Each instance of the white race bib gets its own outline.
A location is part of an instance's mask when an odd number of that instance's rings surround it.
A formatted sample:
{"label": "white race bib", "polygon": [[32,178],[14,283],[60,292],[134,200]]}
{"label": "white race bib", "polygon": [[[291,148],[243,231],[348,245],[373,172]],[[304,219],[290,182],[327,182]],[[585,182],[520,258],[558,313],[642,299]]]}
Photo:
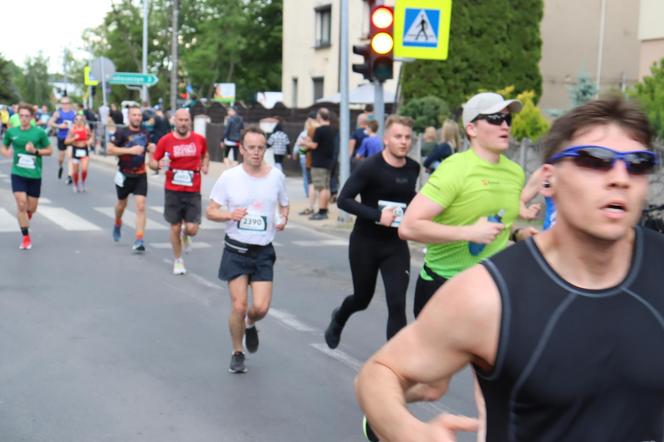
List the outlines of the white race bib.
{"label": "white race bib", "polygon": [[36,167],[35,162],[36,157],[34,155],[28,154],[19,153],[18,155],[18,159],[17,166],[21,168],[28,169],[33,169],[33,171]]}
{"label": "white race bib", "polygon": [[404,213],[407,206],[405,203],[386,201],[384,200],[378,200],[378,207],[381,211],[385,208],[389,207],[394,209],[395,219],[391,225],[391,227],[399,227],[401,222],[403,218]]}
{"label": "white race bib", "polygon": [[172,184],[174,185],[190,187],[193,186],[193,181],[194,171],[188,170],[178,170],[174,169],[173,171]]}
{"label": "white race bib", "polygon": [[83,149],[75,148],[75,155],[74,153],[75,158],[82,158],[87,156],[87,153],[85,149]]}
{"label": "white race bib", "polygon": [[262,232],[267,230],[267,217],[262,215],[252,214],[248,214],[238,222],[238,229],[248,231]]}
{"label": "white race bib", "polygon": [[114,181],[117,186],[122,188],[124,186],[125,178],[124,174],[120,171],[118,170],[115,175],[114,180]]}

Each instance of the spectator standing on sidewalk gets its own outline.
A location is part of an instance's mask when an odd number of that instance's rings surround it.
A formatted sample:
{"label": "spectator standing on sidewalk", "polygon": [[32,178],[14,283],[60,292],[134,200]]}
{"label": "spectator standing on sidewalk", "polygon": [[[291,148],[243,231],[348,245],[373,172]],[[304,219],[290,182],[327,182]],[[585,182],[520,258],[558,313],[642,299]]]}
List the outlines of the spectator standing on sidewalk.
{"label": "spectator standing on sidewalk", "polygon": [[312,182],[319,199],[319,211],[311,215],[308,219],[315,220],[322,220],[328,218],[328,207],[330,200],[330,186],[331,172],[336,158],[334,158],[335,146],[335,140],[337,136],[337,131],[330,123],[330,113],[328,109],[324,108],[320,108],[317,113],[317,121],[319,125],[315,130],[312,140],[306,143],[307,148],[312,150]]}

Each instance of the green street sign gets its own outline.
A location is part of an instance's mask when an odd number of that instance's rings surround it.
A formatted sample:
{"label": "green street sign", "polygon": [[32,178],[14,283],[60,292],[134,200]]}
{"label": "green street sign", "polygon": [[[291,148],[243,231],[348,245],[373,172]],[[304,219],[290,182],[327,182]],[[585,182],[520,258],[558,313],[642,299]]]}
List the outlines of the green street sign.
{"label": "green street sign", "polygon": [[115,72],[109,81],[110,84],[115,85],[125,85],[146,86],[151,87],[158,83],[158,77],[152,74],[131,73],[127,72]]}

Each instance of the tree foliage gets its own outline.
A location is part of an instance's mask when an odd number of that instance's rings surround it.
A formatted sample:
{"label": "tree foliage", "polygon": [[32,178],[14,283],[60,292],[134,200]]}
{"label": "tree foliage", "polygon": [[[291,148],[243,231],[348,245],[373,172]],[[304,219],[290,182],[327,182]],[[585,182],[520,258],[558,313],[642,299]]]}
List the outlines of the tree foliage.
{"label": "tree foliage", "polygon": [[14,103],[18,101],[20,97],[20,94],[14,80],[20,76],[16,74],[21,71],[11,60],[5,59],[0,53],[0,103]]}
{"label": "tree foliage", "polygon": [[494,90],[513,84],[518,92],[529,90],[535,91],[535,103],[541,93],[541,77],[538,66],[541,55],[540,23],[543,15],[543,0],[476,0],[454,2],[452,10],[449,52],[448,60],[441,61],[418,60],[404,65],[403,82],[403,97],[406,102],[411,99],[430,95],[442,97],[454,110],[480,89]]}
{"label": "tree foliage", "polygon": [[[251,100],[258,91],[281,89],[282,0],[180,0],[179,21],[179,36],[178,91],[183,92],[187,84],[191,84],[197,96],[212,97],[214,82],[235,82],[239,99]],[[113,3],[111,11],[107,13],[102,24],[96,28],[87,31],[84,38],[95,56],[106,56],[114,62],[117,71],[140,72],[142,67],[142,0],[120,0]],[[152,101],[162,97],[168,103],[170,89],[172,0],[151,0],[149,7],[149,41],[148,72],[158,75],[159,83],[150,89]],[[129,92],[122,86],[113,87],[113,100],[118,101],[129,97],[138,98],[138,92]]]}
{"label": "tree foliage", "polygon": [[576,84],[570,88],[570,98],[574,107],[584,104],[594,99],[597,94],[598,90],[596,83],[592,79],[590,75],[587,71],[582,71],[578,74]]}
{"label": "tree foliage", "polygon": [[414,130],[419,133],[423,132],[425,128],[431,126],[436,127],[440,127],[442,123],[449,113],[449,108],[446,102],[440,98],[433,96],[427,96],[425,97],[412,99],[405,105],[401,108],[399,114],[411,117],[414,121]]}
{"label": "tree foliage", "polygon": [[517,140],[521,141],[526,139],[535,142],[548,131],[549,127],[548,122],[534,102],[535,95],[534,91],[524,91],[516,97],[524,104],[522,110],[514,116],[511,131],[512,136]]}
{"label": "tree foliage", "polygon": [[652,66],[650,75],[645,77],[631,89],[628,93],[631,97],[637,100],[641,105],[655,131],[657,138],[664,141],[664,58]]}

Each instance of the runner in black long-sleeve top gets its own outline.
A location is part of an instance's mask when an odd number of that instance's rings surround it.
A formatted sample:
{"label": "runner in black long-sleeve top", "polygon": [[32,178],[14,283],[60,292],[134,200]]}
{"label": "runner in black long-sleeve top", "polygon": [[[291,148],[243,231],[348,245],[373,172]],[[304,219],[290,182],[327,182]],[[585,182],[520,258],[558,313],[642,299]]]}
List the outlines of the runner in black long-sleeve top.
{"label": "runner in black long-sleeve top", "polygon": [[[386,122],[383,151],[364,160],[359,164],[340,192],[337,202],[339,208],[357,216],[349,244],[349,255],[354,289],[354,293],[345,298],[341,306],[333,311],[331,321],[325,333],[326,344],[332,349],[338,346],[342,329],[351,314],[367,308],[374,294],[379,269],[384,283],[388,308],[387,336],[388,340],[406,325],[405,308],[410,266],[410,255],[407,243],[399,238],[397,229],[406,206],[416,194],[416,184],[420,167],[417,163],[406,156],[411,146],[412,121],[406,117],[392,116]],[[359,193],[361,202],[354,199]]]}

